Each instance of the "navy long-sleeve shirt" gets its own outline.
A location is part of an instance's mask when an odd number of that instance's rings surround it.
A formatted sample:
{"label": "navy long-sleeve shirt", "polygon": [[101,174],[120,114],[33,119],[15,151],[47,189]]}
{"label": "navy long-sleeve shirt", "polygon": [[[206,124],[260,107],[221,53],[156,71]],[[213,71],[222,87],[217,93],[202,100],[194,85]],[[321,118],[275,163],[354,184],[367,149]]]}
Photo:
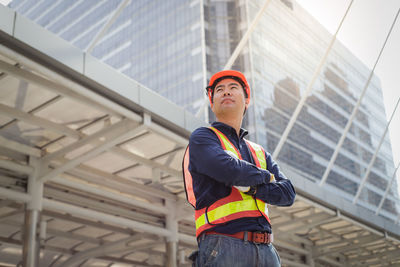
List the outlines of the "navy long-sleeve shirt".
{"label": "navy long-sleeve shirt", "polygon": [[[289,179],[286,178],[268,152],[265,152],[267,166],[267,170],[259,168],[254,164],[251,154],[243,138],[247,135],[247,131],[241,128],[239,137],[233,127],[220,122],[215,122],[211,125],[221,131],[239,151],[242,157],[242,160],[234,158],[226,153],[223,149],[220,141],[215,133],[210,129],[206,127],[202,127],[195,130],[192,134],[189,141],[189,149],[190,153],[189,168],[193,181],[193,189],[196,199],[196,209],[201,209],[210,205],[219,199],[226,197],[230,194],[233,186],[257,186],[256,198],[260,199],[269,204],[281,206],[289,206],[293,204],[295,196],[295,191]],[[231,234],[242,231],[262,231],[271,232],[271,226],[265,218],[260,215],[262,217],[251,217],[238,219],[222,225],[215,226],[212,230],[223,233]],[[269,182],[272,173],[275,178],[276,182]]]}

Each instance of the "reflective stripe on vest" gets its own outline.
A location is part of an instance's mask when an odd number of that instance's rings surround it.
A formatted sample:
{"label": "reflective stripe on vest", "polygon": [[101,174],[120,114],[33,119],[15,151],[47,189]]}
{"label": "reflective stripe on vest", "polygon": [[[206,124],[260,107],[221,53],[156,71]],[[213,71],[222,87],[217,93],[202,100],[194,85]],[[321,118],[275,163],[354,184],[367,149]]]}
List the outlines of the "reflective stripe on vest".
{"label": "reflective stripe on vest", "polygon": [[189,146],[187,146],[182,164],[182,169],[183,173],[185,190],[186,194],[186,197],[189,203],[195,208],[196,206],[196,198],[193,189],[192,177],[190,173],[188,168],[189,164]]}
{"label": "reflective stripe on vest", "polygon": [[[247,217],[258,217],[263,216],[270,222],[268,215],[268,209],[266,203],[249,195],[243,193],[234,187],[232,187],[232,190],[229,196],[218,200],[208,207],[199,210],[195,210],[196,236],[198,237],[203,231],[211,228],[218,224],[225,223],[237,219]],[[196,199],[193,191],[192,178],[188,170],[189,160],[189,149],[187,149],[185,153],[183,164],[183,171],[187,200],[196,208]],[[237,149],[224,134],[214,127],[210,127],[218,137],[224,151],[235,158],[242,159],[240,152]],[[263,148],[255,143],[245,140],[251,152],[251,154],[257,166],[260,168],[267,169],[265,155]]]}
{"label": "reflective stripe on vest", "polygon": [[[253,158],[255,162],[258,167],[263,169],[267,169],[266,159],[265,156],[265,152],[263,148],[259,145],[250,141],[245,139],[246,142],[251,152]],[[275,180],[275,178],[273,174],[271,172],[270,177],[270,182],[274,182]]]}
{"label": "reflective stripe on vest", "polygon": [[210,129],[214,131],[219,139],[221,143],[221,145],[225,152],[226,152],[230,155],[233,156],[238,159],[242,159],[241,155],[237,149],[229,140],[224,134],[214,127],[210,127]]}

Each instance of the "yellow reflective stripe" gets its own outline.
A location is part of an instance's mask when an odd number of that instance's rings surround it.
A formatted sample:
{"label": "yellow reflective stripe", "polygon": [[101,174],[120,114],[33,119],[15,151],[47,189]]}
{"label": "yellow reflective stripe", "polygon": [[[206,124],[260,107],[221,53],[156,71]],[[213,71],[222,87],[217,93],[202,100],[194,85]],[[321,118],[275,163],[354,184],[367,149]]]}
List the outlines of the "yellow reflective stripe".
{"label": "yellow reflective stripe", "polygon": [[256,199],[258,208],[259,208],[259,210],[263,212],[268,216],[268,208],[265,202],[262,201],[258,199]]}
{"label": "yellow reflective stripe", "polygon": [[239,159],[241,158],[234,146],[231,143],[226,137],[226,136],[219,131],[219,130],[214,127],[211,127],[211,129],[213,129],[216,134],[220,137],[223,142],[225,146],[225,148],[234,153],[237,157]]}
{"label": "yellow reflective stripe", "polygon": [[202,226],[206,224],[205,218],[206,220],[205,214],[202,214],[201,216],[197,218],[195,222],[196,226],[196,229],[198,229]]}
{"label": "yellow reflective stripe", "polygon": [[265,154],[261,146],[248,140],[246,141],[251,145],[255,152],[258,160],[262,169],[267,169],[266,158],[265,159]]}
{"label": "yellow reflective stripe", "polygon": [[[209,222],[213,223],[214,221],[229,215],[245,211],[256,211],[259,209],[264,212],[265,208],[265,203],[257,199],[257,206],[254,200],[251,196],[246,195],[245,199],[239,201],[231,202],[216,208],[212,210],[207,212],[207,215]],[[206,224],[206,218],[205,213],[197,218],[196,222],[196,229]]]}
{"label": "yellow reflective stripe", "polygon": [[[198,217],[195,221],[196,229],[198,229],[204,225],[215,222],[217,220],[227,216],[232,215],[236,213],[250,211],[256,211],[258,210],[268,215],[268,208],[266,203],[261,200],[257,199],[253,199],[253,197],[240,192],[243,199],[238,201],[232,202],[227,203],[212,210],[207,212],[207,217],[205,213],[204,213]],[[225,149],[233,153],[238,157],[236,158],[241,158],[240,154],[226,136],[217,129],[213,127],[210,127],[217,135],[222,142],[225,147]],[[261,168],[267,169],[265,154],[261,146],[250,141],[250,145],[251,145],[255,152]],[[273,175],[271,175],[271,179],[274,179]]]}

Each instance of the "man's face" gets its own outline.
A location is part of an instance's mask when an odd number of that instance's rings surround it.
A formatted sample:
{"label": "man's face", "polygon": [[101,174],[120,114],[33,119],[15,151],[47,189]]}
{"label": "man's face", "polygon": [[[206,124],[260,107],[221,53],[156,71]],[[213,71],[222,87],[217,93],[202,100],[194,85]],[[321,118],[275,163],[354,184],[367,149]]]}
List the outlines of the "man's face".
{"label": "man's face", "polygon": [[245,98],[245,94],[243,89],[241,85],[237,81],[233,79],[228,78],[222,80],[215,85],[213,100],[212,110],[217,117],[226,114],[239,114],[243,115],[245,109],[249,105],[249,100]]}

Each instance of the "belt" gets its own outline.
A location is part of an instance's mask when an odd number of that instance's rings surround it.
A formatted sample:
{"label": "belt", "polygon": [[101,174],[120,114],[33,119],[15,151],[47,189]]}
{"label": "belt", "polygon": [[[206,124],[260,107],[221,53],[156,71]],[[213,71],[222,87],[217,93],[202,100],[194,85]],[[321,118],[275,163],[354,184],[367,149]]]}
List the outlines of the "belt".
{"label": "belt", "polygon": [[227,236],[251,242],[258,244],[269,244],[273,242],[273,235],[272,233],[254,232],[250,232],[246,231],[238,232],[234,234],[230,234],[220,233],[213,231],[208,231],[210,232],[205,232],[204,235],[220,235]]}

